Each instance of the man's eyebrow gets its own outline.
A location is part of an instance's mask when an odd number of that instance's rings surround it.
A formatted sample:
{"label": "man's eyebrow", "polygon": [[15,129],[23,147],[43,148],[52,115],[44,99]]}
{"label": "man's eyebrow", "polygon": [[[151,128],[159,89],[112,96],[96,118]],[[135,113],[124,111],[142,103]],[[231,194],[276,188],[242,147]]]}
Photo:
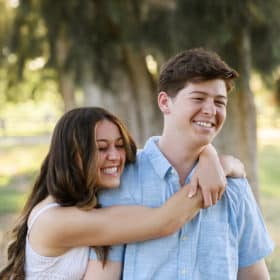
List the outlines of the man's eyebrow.
{"label": "man's eyebrow", "polygon": [[[191,91],[190,94],[195,94],[196,93],[206,95],[210,95],[206,92],[202,91],[194,90],[195,91]],[[216,95],[215,97],[226,99],[228,99],[227,96],[223,95]]]}

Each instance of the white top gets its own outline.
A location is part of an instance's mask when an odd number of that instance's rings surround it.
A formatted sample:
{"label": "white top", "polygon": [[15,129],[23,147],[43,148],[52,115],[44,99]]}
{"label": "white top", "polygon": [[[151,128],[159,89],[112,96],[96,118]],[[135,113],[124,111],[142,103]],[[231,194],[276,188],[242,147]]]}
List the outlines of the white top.
{"label": "white top", "polygon": [[56,203],[51,203],[44,206],[39,210],[35,214],[29,222],[27,235],[26,239],[25,258],[25,268],[26,280],[42,280],[46,279],[53,280],[78,280],[82,279],[87,267],[89,255],[89,247],[79,247],[71,249],[62,255],[55,257],[49,257],[43,256],[39,254],[32,248],[30,243],[28,239],[30,231],[35,221],[39,216],[50,208],[60,206]]}

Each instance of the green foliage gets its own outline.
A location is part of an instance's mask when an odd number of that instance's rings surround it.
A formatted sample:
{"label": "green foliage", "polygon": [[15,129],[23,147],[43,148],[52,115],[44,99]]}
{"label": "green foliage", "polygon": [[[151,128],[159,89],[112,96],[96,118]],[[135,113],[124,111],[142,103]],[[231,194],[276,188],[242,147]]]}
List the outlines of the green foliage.
{"label": "green foliage", "polygon": [[[39,67],[35,67],[31,65],[32,60],[40,58],[46,61],[48,58],[48,45],[46,42],[46,29],[41,17],[39,15],[35,5],[36,1],[29,0],[19,1],[19,5],[16,9],[8,8],[8,4],[6,4],[7,15],[5,21],[6,27],[3,31],[4,35],[3,44],[1,64],[3,71],[1,71],[1,78],[0,87],[3,88],[3,92],[7,101],[20,102],[34,97],[38,89],[45,81],[48,76],[45,71],[41,71],[43,64]],[[51,75],[52,80],[56,79],[56,75]]]}
{"label": "green foliage", "polygon": [[180,32],[174,32],[175,40],[184,48],[188,48],[192,46],[206,46],[219,51],[231,65],[235,65],[240,62],[236,60],[239,34],[245,27],[249,29],[252,48],[252,61],[254,68],[261,72],[270,73],[279,64],[280,60],[279,43],[280,45],[279,32],[280,22],[279,17],[280,5],[280,1],[270,0],[265,2],[261,1],[240,0],[236,1],[226,1],[212,0],[214,1],[177,0],[178,6],[175,13],[174,27],[176,26]]}
{"label": "green foliage", "polygon": [[[96,83],[105,87],[111,87],[110,82],[115,71],[126,67],[126,48],[132,48],[145,56],[151,53],[157,58],[167,57],[180,50],[192,47],[203,46],[216,50],[224,57],[228,63],[238,69],[241,63],[238,52],[242,30],[248,30],[252,47],[251,60],[254,68],[258,71],[266,74],[267,80],[280,62],[280,39],[279,35],[280,25],[279,15],[280,9],[280,1],[274,0],[261,1],[243,0],[232,1],[208,0],[201,1],[191,0],[163,1],[138,1],[134,0],[118,1],[80,0],[60,1],[52,1],[44,0],[38,1],[26,0],[20,2],[19,7],[13,12],[14,16],[13,25],[5,30],[12,29],[9,40],[5,39],[5,48],[4,57],[7,61],[5,65],[7,83],[5,93],[9,100],[17,101],[24,98],[33,98],[33,94],[39,86],[40,78],[31,84],[28,76],[33,76],[26,67],[28,60],[43,56],[46,62],[44,68],[53,68],[57,74],[62,70],[67,71],[73,71],[77,84],[82,83],[85,73],[89,71]],[[63,59],[57,50],[62,43],[65,49]],[[39,77],[44,77],[44,72],[38,72]],[[59,79],[59,75],[53,75],[52,79]],[[19,99],[18,91],[24,92]],[[25,88],[24,83],[28,83],[30,87]]]}

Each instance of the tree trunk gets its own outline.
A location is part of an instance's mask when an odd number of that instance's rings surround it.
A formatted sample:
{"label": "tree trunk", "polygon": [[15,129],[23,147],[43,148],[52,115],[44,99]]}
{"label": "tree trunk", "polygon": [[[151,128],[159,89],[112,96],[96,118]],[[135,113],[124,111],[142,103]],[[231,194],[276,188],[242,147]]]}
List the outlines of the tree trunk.
{"label": "tree trunk", "polygon": [[75,75],[73,70],[71,69],[67,69],[65,66],[66,61],[68,57],[69,49],[69,44],[66,39],[64,35],[60,35],[56,43],[56,50],[58,69],[60,91],[62,95],[64,104],[64,110],[67,111],[71,110],[72,108],[76,107],[75,92]]}
{"label": "tree trunk", "polygon": [[126,67],[121,67],[115,71],[112,83],[113,92],[115,92],[114,98],[114,102],[112,102],[113,99],[108,98],[107,94],[105,101],[107,107],[111,109],[112,112],[116,113],[127,126],[132,136],[135,140],[139,147],[141,144],[142,130],[141,117],[139,111],[139,105],[136,98],[135,98],[130,79]]}
{"label": "tree trunk", "polygon": [[132,94],[130,80],[126,71],[125,67],[118,67],[118,69],[114,70],[112,74],[112,78],[110,82],[110,86],[111,90],[105,89],[97,83],[94,79],[94,75],[91,70],[91,69],[87,63],[85,63],[83,68],[82,85],[84,97],[84,102],[83,102],[85,106],[96,106],[103,107],[119,117],[125,124],[129,129],[134,139],[139,143],[141,129],[139,125],[139,117],[137,113],[137,104]]}
{"label": "tree trunk", "polygon": [[250,85],[251,59],[251,53],[250,38],[248,30],[245,25],[240,32],[237,46],[239,54],[239,63],[240,67],[238,71],[240,75],[238,84],[236,90],[229,95],[229,103],[226,123],[221,133],[215,141],[221,153],[229,153],[238,157],[242,160],[246,168],[246,173],[254,194],[257,201],[259,201],[259,197],[257,163],[256,117],[256,110],[254,102],[254,97],[251,90]]}
{"label": "tree trunk", "polygon": [[124,49],[124,56],[127,69],[127,72],[129,76],[131,92],[131,96],[130,100],[133,100],[134,106],[136,109],[135,113],[139,116],[138,123],[139,131],[138,142],[141,146],[144,144],[148,137],[160,133],[162,124],[161,117],[157,104],[157,97],[155,83],[152,77],[147,68],[146,62],[144,54],[139,51],[133,49],[129,47],[125,46]]}
{"label": "tree trunk", "polygon": [[94,80],[94,75],[93,70],[89,62],[84,60],[83,64],[82,75],[82,80],[83,100],[83,105],[86,106],[90,106],[105,107],[104,100],[104,92],[97,84]]}
{"label": "tree trunk", "polygon": [[72,72],[68,72],[60,71],[59,74],[59,81],[60,91],[62,95],[64,104],[64,110],[65,112],[70,110],[76,107],[75,94],[75,90],[74,75]]}
{"label": "tree trunk", "polygon": [[82,84],[84,95],[84,104],[104,107],[121,118],[121,119],[128,127],[132,135],[139,147],[143,146],[148,137],[161,132],[161,114],[157,106],[157,98],[154,81],[147,69],[145,57],[142,53],[127,46],[123,46],[123,64],[113,71],[110,86],[111,90],[106,89],[102,89],[99,85],[94,82],[94,76],[89,70],[90,68],[86,64],[83,73],[83,80]]}

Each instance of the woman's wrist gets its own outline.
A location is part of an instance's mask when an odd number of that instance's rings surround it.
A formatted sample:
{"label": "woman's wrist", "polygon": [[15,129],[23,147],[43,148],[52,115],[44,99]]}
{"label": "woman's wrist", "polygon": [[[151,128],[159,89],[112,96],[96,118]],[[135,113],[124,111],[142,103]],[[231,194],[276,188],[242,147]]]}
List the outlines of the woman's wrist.
{"label": "woman's wrist", "polygon": [[215,160],[219,161],[219,157],[217,152],[215,148],[212,144],[209,144],[204,147],[204,148],[201,152],[199,156],[199,158],[208,158],[206,159],[211,158],[212,160],[216,159]]}
{"label": "woman's wrist", "polygon": [[[201,191],[202,190],[198,190],[196,194],[191,198],[188,197],[188,188],[184,187],[184,195],[177,193],[173,196],[177,196],[178,198],[172,197],[163,205],[158,209],[158,218],[161,222],[159,226],[160,228],[160,232],[161,236],[166,236],[172,234],[178,230],[186,223],[190,221],[199,211],[203,206],[203,197]],[[181,189],[180,192],[183,192]]]}

